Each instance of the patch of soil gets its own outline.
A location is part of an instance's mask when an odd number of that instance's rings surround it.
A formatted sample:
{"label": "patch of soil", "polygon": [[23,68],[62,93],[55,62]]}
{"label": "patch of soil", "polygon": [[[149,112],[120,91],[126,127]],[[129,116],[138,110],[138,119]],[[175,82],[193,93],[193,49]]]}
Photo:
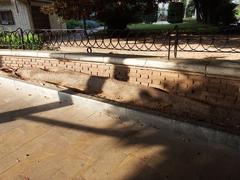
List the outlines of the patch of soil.
{"label": "patch of soil", "polygon": [[[206,125],[210,125],[220,129],[234,133],[240,134],[240,112],[230,108],[225,108],[203,103],[186,97],[183,97],[153,88],[142,86],[107,78],[92,76],[85,74],[68,71],[62,71],[52,72],[39,69],[18,69],[15,73],[15,77],[47,86],[55,86],[73,89],[75,91],[112,101],[131,106],[137,107],[143,110],[150,110],[155,113],[162,113],[167,116],[182,121],[186,121],[192,123],[200,123]],[[13,72],[5,72],[5,74],[12,76]]]}

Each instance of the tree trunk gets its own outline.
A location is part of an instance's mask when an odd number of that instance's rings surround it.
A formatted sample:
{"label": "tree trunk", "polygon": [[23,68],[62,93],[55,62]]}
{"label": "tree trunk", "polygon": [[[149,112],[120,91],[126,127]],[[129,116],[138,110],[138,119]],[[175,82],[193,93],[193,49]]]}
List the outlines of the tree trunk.
{"label": "tree trunk", "polygon": [[86,18],[87,17],[83,16],[83,24],[85,33],[87,34],[87,29]]}

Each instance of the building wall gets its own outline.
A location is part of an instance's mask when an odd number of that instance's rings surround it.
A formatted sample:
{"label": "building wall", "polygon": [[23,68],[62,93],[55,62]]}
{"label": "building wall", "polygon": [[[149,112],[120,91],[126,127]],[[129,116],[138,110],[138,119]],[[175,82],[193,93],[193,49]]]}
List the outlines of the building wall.
{"label": "building wall", "polygon": [[12,11],[15,24],[13,25],[0,25],[2,30],[9,31],[13,31],[20,27],[25,30],[27,29],[31,29],[30,17],[29,17],[27,5],[23,2],[19,1],[16,1],[16,5],[15,7],[14,1],[2,1],[4,2],[0,2],[0,10],[10,10]]}
{"label": "building wall", "polygon": [[[49,17],[50,25],[51,29],[65,29],[66,27],[65,23],[62,22],[61,17],[60,19],[57,15],[53,14],[54,15],[49,15]],[[41,6],[44,4],[40,2],[32,2],[31,5],[34,6]]]}
{"label": "building wall", "polygon": [[[12,12],[15,24],[13,25],[0,25],[0,30],[7,31],[13,31],[17,29],[19,27],[23,29],[24,30],[34,29],[31,16],[30,9],[27,4],[21,1],[16,1],[16,7],[13,0],[8,0],[10,1],[5,0],[7,1],[0,1],[0,10],[11,10]],[[51,30],[52,29],[65,29],[66,27],[65,23],[63,23],[59,17],[55,15],[50,15],[49,17]],[[41,3],[32,3],[33,6],[40,6],[43,4]]]}

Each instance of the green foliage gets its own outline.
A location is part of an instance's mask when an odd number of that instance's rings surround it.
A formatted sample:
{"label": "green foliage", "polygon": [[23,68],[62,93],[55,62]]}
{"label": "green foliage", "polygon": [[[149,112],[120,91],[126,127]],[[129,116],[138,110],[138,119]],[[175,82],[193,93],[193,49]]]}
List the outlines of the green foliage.
{"label": "green foliage", "polygon": [[169,23],[181,23],[183,22],[184,12],[184,4],[180,2],[171,2],[170,4],[169,2],[168,15],[168,19],[167,19]]}
{"label": "green foliage", "polygon": [[40,38],[37,34],[31,33],[25,34],[22,38],[20,34],[16,32],[17,33],[6,33],[2,32],[4,33],[0,33],[0,48],[7,48],[16,49],[20,49],[24,47],[26,49],[30,49],[35,50],[42,49],[43,43],[42,45],[41,36]]}
{"label": "green foliage", "polygon": [[42,49],[43,46],[42,39],[39,35],[32,33],[28,33],[28,34],[23,36],[24,45],[26,49],[30,49],[35,50]]}
{"label": "green foliage", "polygon": [[158,5],[156,0],[134,0],[136,1],[128,0],[120,0],[116,1],[112,0],[97,0],[95,1],[96,9],[96,18],[100,20],[105,23],[106,26],[110,29],[125,29],[128,24],[144,22],[149,23],[156,21],[157,17],[157,15]]}
{"label": "green foliage", "polygon": [[[166,2],[169,0],[109,0],[52,0],[49,4],[44,6],[41,8],[44,13],[51,14],[56,14],[62,17],[66,20],[73,19],[91,19],[93,18],[102,21],[110,29],[125,29],[128,24],[132,23],[136,23],[146,21],[144,22],[151,23],[156,21],[157,15],[156,11],[158,7],[158,2]],[[73,24],[77,22],[73,22],[69,24],[70,29],[71,28],[81,25],[82,24]]]}
{"label": "green foliage", "polygon": [[206,24],[221,25],[228,25],[236,22],[235,13],[236,13],[235,9],[236,5],[232,3],[232,0],[193,0],[195,4],[195,6],[197,10],[197,17],[198,21]]}
{"label": "green foliage", "polygon": [[66,23],[67,29],[73,29],[80,26],[80,21],[79,20],[69,19],[71,20],[67,20]]}
{"label": "green foliage", "polygon": [[48,3],[42,6],[41,9],[45,14],[56,14],[66,20],[72,19],[76,19],[87,18],[94,12],[94,1],[90,0],[51,0],[50,3]]}
{"label": "green foliage", "polygon": [[[72,29],[79,28],[84,29],[84,25],[83,20],[76,20],[72,19],[67,21],[66,20],[67,29]],[[87,29],[91,29],[96,28],[100,26],[100,23],[97,22],[92,20],[86,20],[86,25]]]}
{"label": "green foliage", "polygon": [[[176,0],[133,0],[93,0],[53,0],[47,5],[42,7],[42,11],[49,14],[56,14],[62,17],[66,20],[74,18],[75,19],[81,19],[85,18],[88,19],[93,17],[103,22],[111,29],[121,29],[126,28],[127,24],[136,23],[146,21],[144,22],[150,23],[155,20],[155,14],[157,6],[157,2],[165,2],[169,1],[176,4]],[[194,12],[194,6],[197,11],[197,21],[206,24],[211,24],[216,25],[221,24],[225,24],[229,23],[234,20],[233,17],[235,13],[231,5],[232,0],[190,0],[190,4],[186,8],[187,12],[186,13],[187,17],[191,17]],[[177,11],[170,10],[169,14],[170,16],[169,21],[174,23],[177,22],[181,22],[183,11],[181,5],[179,5],[179,8],[176,8]],[[182,3],[186,5],[187,0],[181,0]],[[226,6],[225,15],[228,17],[224,17],[224,7]],[[146,18],[146,15],[152,15],[150,16]]]}
{"label": "green foliage", "polygon": [[153,14],[145,15],[143,18],[143,22],[147,24],[150,24],[154,22],[157,22],[158,14],[157,10],[156,12],[152,13]]}
{"label": "green foliage", "polygon": [[182,2],[185,8],[187,5],[187,0],[183,0],[179,1]]}
{"label": "green foliage", "polygon": [[218,18],[218,24],[224,25],[228,25],[232,23],[235,23],[237,21],[236,14],[236,9],[237,5],[232,3],[225,2],[221,4],[217,7],[216,13]]}
{"label": "green foliage", "polygon": [[142,13],[143,15],[142,22],[144,22],[148,24],[150,24],[154,22],[157,22],[158,18],[158,5],[157,5],[153,3],[149,3],[149,5],[147,5],[147,8],[146,6]]}
{"label": "green foliage", "polygon": [[236,15],[237,19],[240,19],[240,5],[238,5],[236,9]]}
{"label": "green foliage", "polygon": [[240,5],[238,5],[238,7],[236,9],[237,12],[236,13],[237,18],[240,19]]}
{"label": "green foliage", "polygon": [[195,11],[195,5],[193,1],[194,0],[190,0],[190,1],[186,8],[186,17],[192,17],[194,15]]}
{"label": "green foliage", "polygon": [[143,17],[144,16],[143,11],[141,8],[146,6],[145,3],[140,3],[142,4],[137,3],[134,1],[125,2],[111,1],[107,1],[109,2],[105,2],[105,4],[99,4],[98,8],[101,8],[97,11],[99,12],[97,16],[101,21],[105,22],[109,29],[125,29],[127,25],[128,24],[134,22],[141,22]]}
{"label": "green foliage", "polygon": [[199,23],[195,20],[189,20],[187,21],[182,22],[184,23],[174,24],[136,24],[132,24],[128,26],[129,29],[135,31],[148,31],[152,32],[155,31],[159,32],[159,31],[163,32],[167,32],[175,27],[175,25],[178,25],[179,29],[179,31],[184,32],[188,32],[193,33],[197,32],[200,33],[215,34],[219,32],[219,31],[218,27],[210,25]]}

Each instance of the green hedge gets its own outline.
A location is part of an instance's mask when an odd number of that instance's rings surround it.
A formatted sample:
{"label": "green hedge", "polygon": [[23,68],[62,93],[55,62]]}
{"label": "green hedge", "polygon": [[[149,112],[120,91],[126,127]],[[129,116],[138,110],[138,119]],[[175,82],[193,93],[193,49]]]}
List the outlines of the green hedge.
{"label": "green hedge", "polygon": [[6,33],[2,32],[4,33],[0,33],[0,48],[7,48],[16,49],[20,49],[24,47],[26,49],[30,49],[35,50],[42,49],[43,45],[41,38],[39,35],[33,33],[29,33],[23,36],[23,38],[17,33]]}
{"label": "green hedge", "polygon": [[[72,29],[79,28],[84,29],[84,25],[83,20],[76,20],[72,19],[67,21],[66,20],[67,29]],[[96,28],[100,26],[101,26],[101,24],[95,21],[91,20],[86,20],[86,25],[87,29],[91,29]]]}
{"label": "green hedge", "polygon": [[184,4],[181,2],[171,2],[170,4],[169,2],[168,15],[167,21],[170,23],[181,23],[183,22],[184,12]]}

